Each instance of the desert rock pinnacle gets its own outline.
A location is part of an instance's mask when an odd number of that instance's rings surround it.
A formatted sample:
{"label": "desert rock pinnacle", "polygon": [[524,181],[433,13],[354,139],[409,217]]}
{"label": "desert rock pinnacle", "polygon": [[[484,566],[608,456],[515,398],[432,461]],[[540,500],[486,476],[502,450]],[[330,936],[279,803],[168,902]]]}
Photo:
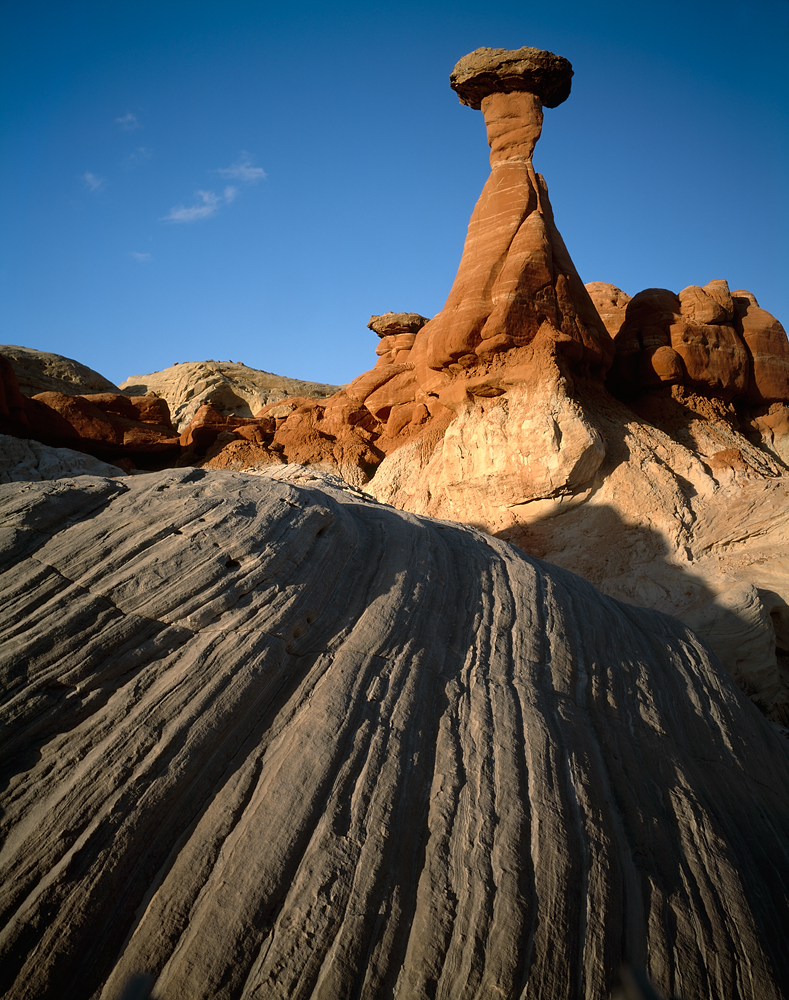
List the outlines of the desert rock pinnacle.
{"label": "desert rock pinnacle", "polygon": [[463,103],[484,112],[492,170],[473,213],[456,279],[443,310],[419,332],[412,354],[421,388],[434,394],[461,373],[453,368],[468,369],[488,362],[493,355],[530,345],[541,330],[543,341],[555,343],[570,363],[607,369],[612,353],[611,341],[596,312],[554,224],[546,185],[532,165],[532,155],[542,128],[543,106],[554,107],[569,96],[572,67],[565,58],[527,47],[512,51],[482,48],[460,59],[449,80]]}

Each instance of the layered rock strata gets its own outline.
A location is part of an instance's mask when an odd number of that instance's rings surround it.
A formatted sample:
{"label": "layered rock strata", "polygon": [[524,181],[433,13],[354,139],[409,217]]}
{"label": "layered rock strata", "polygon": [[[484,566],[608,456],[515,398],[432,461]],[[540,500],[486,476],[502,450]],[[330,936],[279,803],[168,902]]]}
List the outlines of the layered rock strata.
{"label": "layered rock strata", "polygon": [[[770,484],[789,472],[789,345],[782,327],[746,292],[730,293],[725,280],[681,291],[648,290],[632,298],[614,286],[596,283],[584,290],[555,227],[543,183],[530,164],[541,126],[543,97],[533,83],[541,60],[528,51],[479,50],[460,62],[452,76],[463,101],[484,110],[493,170],[472,218],[459,272],[444,309],[418,333],[404,368],[390,367],[388,384],[373,370],[350,385],[381,420],[404,405],[422,405],[429,416],[422,428],[407,428],[383,448],[386,455],[368,488],[374,496],[408,510],[474,523],[533,552],[582,572],[607,592],[625,600],[686,616],[713,644],[739,682],[776,721],[789,723],[789,655],[781,624],[789,613],[787,496]],[[695,540],[728,504],[742,544],[700,546]],[[773,504],[769,547],[749,538],[763,534],[753,507],[760,492]],[[515,66],[530,67],[522,85],[512,83]],[[556,58],[544,53],[543,65],[557,78]],[[437,413],[444,419],[441,434],[431,433]]]}
{"label": "layered rock strata", "polygon": [[167,402],[155,396],[130,397],[118,392],[72,394],[56,391],[41,392],[29,397],[21,393],[11,361],[0,354],[0,433],[59,449],[64,448],[84,452],[103,461],[118,464],[127,471],[139,464],[168,465],[176,461],[180,453],[179,440],[171,424]]}
{"label": "layered rock strata", "polygon": [[367,324],[368,328],[376,332],[381,339],[376,351],[378,358],[376,368],[393,364],[404,364],[410,360],[410,352],[419,331],[429,320],[417,313],[389,313],[372,316]]}
{"label": "layered rock strata", "polygon": [[481,49],[460,60],[449,79],[462,102],[483,110],[490,149],[491,173],[473,213],[457,276],[443,310],[420,333],[413,352],[420,387],[431,393],[502,352],[529,345],[540,332],[555,343],[571,363],[606,369],[612,356],[610,340],[556,230],[544,180],[533,171],[532,154],[542,131],[542,106],[554,107],[569,95],[572,70],[567,60],[532,48],[511,52]]}
{"label": "layered rock strata", "polygon": [[[496,452],[502,436],[502,410],[496,399],[506,395],[511,426],[535,427],[541,440],[531,458],[526,454],[510,464],[502,453],[499,463],[478,472],[487,479],[496,478],[502,497],[537,495],[567,480],[577,486],[593,477],[604,455],[604,443],[572,401],[568,378],[570,371],[605,374],[613,356],[613,343],[575,269],[555,225],[545,183],[534,171],[531,157],[542,128],[542,106],[554,107],[568,96],[572,69],[565,59],[533,48],[514,51],[480,49],[459,61],[450,79],[462,102],[483,110],[491,153],[491,173],[472,216],[458,272],[444,308],[410,338],[380,346],[377,365],[347,386],[347,395],[365,406],[379,425],[374,443],[383,458],[410,444],[420,457],[417,466],[421,469],[448,429],[469,416],[491,442],[490,452]],[[563,449],[555,440],[544,405],[547,398],[550,413],[561,413],[569,427]],[[541,468],[542,446],[550,453],[549,469]],[[463,476],[472,480],[479,474],[469,466]],[[541,388],[538,401],[534,397],[535,383]]]}
{"label": "layered rock strata", "polygon": [[789,853],[789,756],[783,743],[692,633],[673,618],[619,604],[580,579],[467,527],[421,519],[315,480],[300,487],[258,476],[191,469],[112,480],[97,478],[0,486],[2,532],[2,898],[0,988],[8,998],[117,997],[132,974],[147,973],[157,999],[481,996],[608,997],[622,959],[645,968],[666,997],[778,1000],[789,984],[785,939]]}
{"label": "layered rock strata", "polygon": [[205,361],[180,363],[158,372],[131,376],[121,384],[122,391],[133,396],[156,394],[168,403],[174,425],[180,433],[185,429],[202,405],[209,405],[225,416],[250,419],[263,407],[292,397],[327,398],[337,392],[341,387],[288,378],[252,368],[238,362]]}

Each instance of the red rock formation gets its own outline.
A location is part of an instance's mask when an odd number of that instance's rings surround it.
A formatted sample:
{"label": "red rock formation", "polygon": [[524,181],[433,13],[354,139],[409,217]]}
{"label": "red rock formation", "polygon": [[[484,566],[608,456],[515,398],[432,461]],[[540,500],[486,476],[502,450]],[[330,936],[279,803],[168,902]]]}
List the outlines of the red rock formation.
{"label": "red rock formation", "polygon": [[137,457],[156,455],[163,457],[177,457],[179,450],[179,439],[170,423],[167,403],[155,397],[130,397],[108,393],[85,396],[70,396],[54,392],[36,394],[33,400],[43,404],[63,419],[73,431],[81,449],[101,457]]}
{"label": "red rock formation", "polygon": [[625,320],[627,307],[631,300],[631,296],[612,284],[604,282],[588,282],[585,286],[599,315],[612,339],[616,336]]}
{"label": "red rock formation", "polygon": [[[515,390],[507,401],[511,425],[530,421],[533,415],[518,416],[519,408],[537,405],[528,387],[536,378],[553,400],[552,411],[565,413],[569,371],[592,373],[598,379],[608,370],[614,353],[612,340],[580,279],[554,223],[546,186],[532,166],[532,154],[542,128],[542,107],[555,107],[569,96],[572,69],[568,61],[549,52],[528,48],[512,51],[480,48],[458,62],[449,80],[463,103],[483,111],[491,153],[491,173],[472,216],[457,275],[443,310],[429,322],[417,314],[391,313],[372,318],[369,325],[380,337],[375,366],[330,400],[301,405],[284,418],[260,459],[314,464],[343,462],[363,484],[383,457],[413,440],[435,443],[451,421],[476,400],[497,421],[493,400]],[[593,432],[577,427],[578,459],[572,467],[593,474],[603,452]],[[207,459],[213,464],[225,461],[218,453]],[[554,468],[549,477],[552,483],[561,478]]]}
{"label": "red rock formation", "polygon": [[515,51],[480,49],[459,61],[450,79],[462,102],[483,111],[490,148],[491,173],[473,213],[457,276],[443,310],[419,333],[412,354],[420,387],[437,394],[448,382],[487,361],[496,353],[530,345],[543,327],[570,363],[606,370],[613,354],[609,338],[556,229],[545,183],[533,170],[532,153],[542,130],[542,106],[554,107],[569,95],[572,68],[567,60],[532,48]]}
{"label": "red rock formation", "polygon": [[340,470],[347,481],[363,485],[384,455],[374,444],[385,429],[361,403],[341,391],[324,401],[300,396],[272,403],[264,407],[251,419],[228,416],[209,404],[203,405],[179,438],[183,451],[178,464],[203,466],[219,469],[238,469],[269,464],[295,463]]}
{"label": "red rock formation", "polygon": [[410,351],[415,341],[418,331],[428,322],[427,318],[415,313],[389,313],[371,316],[367,326],[378,334],[381,340],[376,350],[379,359],[375,365],[378,367],[408,362],[410,358]]}
{"label": "red rock formation", "polygon": [[[662,384],[680,384],[708,396],[755,405],[789,400],[789,342],[781,324],[758,305],[752,293],[739,291],[731,295],[726,281],[717,279],[703,287],[689,286],[676,295],[667,289],[648,289],[637,294],[626,306],[625,318],[614,335],[616,354],[611,379],[612,386],[619,395],[631,397]],[[602,287],[596,294],[599,301],[606,297]]]}
{"label": "red rock formation", "polygon": [[785,331],[777,319],[759,307],[755,298],[750,292],[739,290],[732,293],[734,309],[733,325],[745,344],[751,360],[750,378],[745,396],[747,402],[756,405],[789,400],[789,342]]}
{"label": "red rock formation", "polygon": [[78,433],[64,417],[42,401],[24,396],[20,389],[14,369],[9,359],[0,354],[0,432],[20,438],[35,440],[56,447],[71,447],[77,450],[81,450]]}
{"label": "red rock formation", "polygon": [[28,418],[25,398],[20,391],[14,370],[9,360],[4,356],[0,354],[0,433],[11,434],[15,436],[21,436],[20,432],[28,427]]}
{"label": "red rock formation", "polygon": [[272,418],[252,419],[229,416],[222,413],[212,404],[204,404],[199,409],[190,423],[180,436],[180,443],[183,448],[204,453],[217,439],[222,434],[236,435],[259,444],[266,444],[270,442],[277,426]]}
{"label": "red rock formation", "polygon": [[529,384],[533,378],[552,384],[566,365],[599,374],[608,370],[614,347],[555,227],[544,180],[534,172],[531,157],[542,127],[542,106],[555,107],[569,96],[572,69],[567,59],[527,47],[516,51],[480,49],[459,61],[450,82],[464,104],[483,110],[491,153],[491,173],[472,216],[458,273],[443,310],[430,321],[414,313],[390,313],[371,318],[369,325],[380,337],[377,363],[331,400],[305,404],[284,418],[268,448],[292,461],[314,464],[336,461],[337,454],[363,470],[362,483],[381,458],[415,438],[434,443],[468,401],[501,397],[513,386]]}
{"label": "red rock formation", "polygon": [[19,389],[14,370],[8,360],[0,355],[0,432],[41,442],[58,448],[67,447],[130,468],[139,462],[170,463],[177,458],[180,450],[178,438],[171,424],[167,402],[154,396],[132,397],[117,393],[103,393],[88,395],[69,395],[58,392],[44,392],[30,398],[24,396]]}

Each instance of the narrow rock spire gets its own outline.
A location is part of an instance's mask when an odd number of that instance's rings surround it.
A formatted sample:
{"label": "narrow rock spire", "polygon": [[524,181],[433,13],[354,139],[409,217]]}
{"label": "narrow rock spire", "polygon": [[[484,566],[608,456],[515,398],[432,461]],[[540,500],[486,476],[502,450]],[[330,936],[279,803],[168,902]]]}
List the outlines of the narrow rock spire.
{"label": "narrow rock spire", "polygon": [[543,340],[556,344],[570,363],[607,369],[612,355],[611,341],[597,314],[555,226],[545,183],[534,170],[531,159],[542,129],[543,107],[555,107],[569,96],[573,71],[570,63],[559,55],[532,48],[513,50],[480,48],[459,60],[449,79],[462,103],[484,112],[492,170],[472,215],[458,273],[443,310],[417,336],[412,355],[421,389],[435,394],[464,371],[486,363],[496,354],[532,344],[539,331]]}

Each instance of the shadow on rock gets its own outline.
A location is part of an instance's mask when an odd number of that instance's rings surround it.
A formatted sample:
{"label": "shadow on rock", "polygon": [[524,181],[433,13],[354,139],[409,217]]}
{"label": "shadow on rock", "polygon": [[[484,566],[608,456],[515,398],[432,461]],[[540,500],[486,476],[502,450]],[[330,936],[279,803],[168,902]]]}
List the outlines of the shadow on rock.
{"label": "shadow on rock", "polygon": [[[779,593],[743,580],[724,585],[711,586],[711,578],[687,547],[671,548],[663,532],[624,517],[614,506],[605,503],[595,504],[592,500],[542,518],[504,530],[497,535],[531,555],[567,569],[587,579],[606,594],[629,605],[646,607],[677,617],[690,627],[713,651],[742,690],[770,720],[783,726],[789,726],[789,607]],[[683,488],[691,497],[693,485],[685,481]]]}

